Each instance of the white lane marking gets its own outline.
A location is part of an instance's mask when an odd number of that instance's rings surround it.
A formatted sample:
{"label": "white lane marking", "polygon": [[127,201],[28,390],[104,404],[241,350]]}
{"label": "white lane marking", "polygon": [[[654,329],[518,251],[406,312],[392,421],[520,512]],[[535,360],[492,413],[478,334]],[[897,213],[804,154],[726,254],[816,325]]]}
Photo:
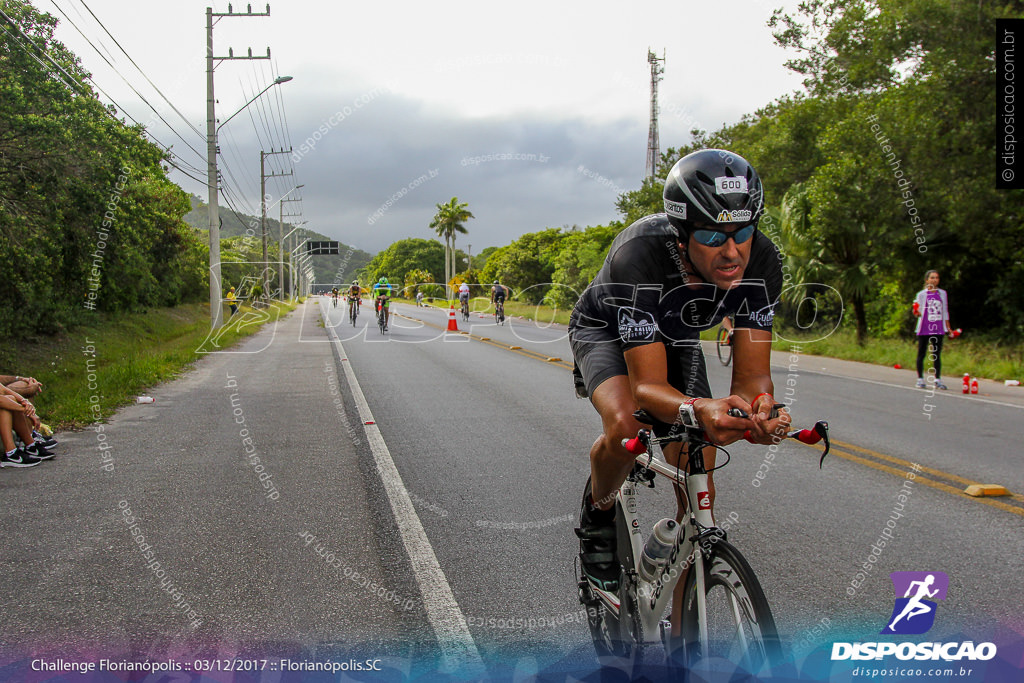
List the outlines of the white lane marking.
{"label": "white lane marking", "polygon": [[[413,572],[422,593],[425,611],[438,639],[447,668],[475,676],[485,674],[485,668],[466,621],[442,570],[404,484],[362,392],[350,362],[342,362],[343,368],[361,419],[364,423],[364,429],[401,536],[412,565]],[[327,328],[332,341],[337,347],[341,358],[348,358],[340,341],[331,328]]]}

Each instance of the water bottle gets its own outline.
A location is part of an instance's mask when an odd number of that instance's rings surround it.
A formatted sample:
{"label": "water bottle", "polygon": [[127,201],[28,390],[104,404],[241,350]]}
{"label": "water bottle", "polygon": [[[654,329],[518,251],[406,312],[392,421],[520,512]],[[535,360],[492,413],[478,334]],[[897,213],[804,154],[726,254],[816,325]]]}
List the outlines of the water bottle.
{"label": "water bottle", "polygon": [[970,394],[977,394],[979,390],[979,383],[977,378],[972,378],[970,388]]}
{"label": "water bottle", "polygon": [[914,316],[919,316],[920,314],[920,306],[919,304],[916,300],[913,304],[912,310]]}
{"label": "water bottle", "polygon": [[143,395],[137,397],[137,403],[141,404],[146,403],[152,403],[156,400],[152,397]]}
{"label": "water bottle", "polygon": [[666,518],[659,521],[655,526],[651,535],[646,542],[641,555],[639,571],[641,577],[647,581],[652,581],[658,569],[667,562],[670,553],[675,543],[678,525],[674,519]]}
{"label": "water bottle", "polygon": [[967,395],[970,391],[970,377],[968,373],[965,373],[962,383],[962,392]]}

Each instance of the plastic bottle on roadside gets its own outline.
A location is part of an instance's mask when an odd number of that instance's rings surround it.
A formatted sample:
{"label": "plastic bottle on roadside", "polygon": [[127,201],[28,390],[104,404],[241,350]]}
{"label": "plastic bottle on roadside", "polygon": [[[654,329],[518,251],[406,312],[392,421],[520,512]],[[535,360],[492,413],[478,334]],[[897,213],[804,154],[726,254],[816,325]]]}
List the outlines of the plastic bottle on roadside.
{"label": "plastic bottle on roadside", "polygon": [[644,580],[652,581],[658,569],[666,563],[676,540],[678,525],[674,519],[664,518],[656,524],[651,535],[646,542],[641,555],[639,574]]}
{"label": "plastic bottle on roadside", "polygon": [[970,392],[972,394],[977,394],[979,390],[979,383],[977,377],[971,379]]}
{"label": "plastic bottle on roadside", "polygon": [[152,403],[156,400],[152,397],[148,396],[137,396],[137,403],[141,404],[144,403]]}
{"label": "plastic bottle on roadside", "polygon": [[970,390],[970,377],[969,373],[965,373],[962,383],[962,391],[964,394],[968,394]]}

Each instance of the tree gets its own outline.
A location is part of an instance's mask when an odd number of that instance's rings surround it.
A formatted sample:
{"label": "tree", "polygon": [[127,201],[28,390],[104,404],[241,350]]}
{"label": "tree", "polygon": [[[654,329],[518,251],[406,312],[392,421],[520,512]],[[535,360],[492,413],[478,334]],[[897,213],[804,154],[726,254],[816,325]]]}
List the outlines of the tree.
{"label": "tree", "polygon": [[180,220],[188,205],[187,196],[165,176],[166,153],[146,139],[142,126],[126,126],[113,107],[105,107],[86,83],[89,76],[72,53],[53,37],[57,20],[20,0],[6,1],[0,39],[0,272],[0,297],[6,303],[0,317],[0,335],[51,333],[84,320],[87,308],[116,312],[204,299],[207,268],[201,263],[206,253],[196,234]]}
{"label": "tree", "polygon": [[558,307],[571,308],[602,266],[610,245],[615,237],[624,226],[618,222],[608,226],[589,227],[584,231],[574,231],[565,235],[557,246],[557,251],[551,259],[553,270],[551,278],[553,287],[545,295],[545,303]]}
{"label": "tree", "polygon": [[499,249],[491,254],[483,271],[483,278],[485,282],[499,281],[504,285],[512,287],[516,297],[531,303],[539,303],[550,288],[551,278],[554,268],[552,261],[558,250],[557,247],[563,237],[560,228],[550,228],[540,232],[525,234],[507,246]]}
{"label": "tree", "polygon": [[[950,293],[952,317],[968,326],[1021,338],[1019,282],[1024,281],[1024,212],[1018,193],[996,190],[994,180],[991,113],[996,110],[994,17],[1022,15],[1022,2],[952,3],[936,0],[812,0],[801,4],[796,16],[777,12],[771,22],[778,43],[799,53],[789,66],[807,77],[805,84],[813,98],[829,107],[846,102],[846,111],[838,111],[821,131],[822,142],[839,135],[851,140],[851,127],[863,140],[868,114],[881,129],[895,155],[886,161],[878,149],[862,149],[868,163],[862,170],[886,179],[882,184],[871,179],[872,191],[851,183],[834,188],[835,205],[854,207],[853,193],[874,210],[872,231],[903,233],[904,241],[888,253],[884,268],[879,268],[872,296],[894,284],[909,294],[918,288],[925,268],[938,268]],[[818,158],[832,169],[819,172],[817,183],[808,178],[808,192],[815,209],[839,219],[846,217],[817,204],[827,196],[826,178],[868,181],[842,174],[842,165],[856,162],[824,155]],[[896,192],[896,171],[912,183]]]}
{"label": "tree", "polygon": [[468,203],[459,203],[457,197],[452,197],[446,204],[436,204],[437,211],[429,227],[445,239],[445,282],[447,283],[455,273],[456,267],[454,252],[455,237],[457,233],[468,234],[464,224],[468,220],[474,218],[473,214],[468,210]]}
{"label": "tree", "polygon": [[429,273],[436,273],[443,269],[445,258],[443,245],[437,241],[417,238],[409,238],[395,242],[383,251],[376,254],[360,275],[364,281],[371,284],[377,282],[380,277],[386,277],[397,286],[408,278],[408,274],[414,271],[425,271]]}

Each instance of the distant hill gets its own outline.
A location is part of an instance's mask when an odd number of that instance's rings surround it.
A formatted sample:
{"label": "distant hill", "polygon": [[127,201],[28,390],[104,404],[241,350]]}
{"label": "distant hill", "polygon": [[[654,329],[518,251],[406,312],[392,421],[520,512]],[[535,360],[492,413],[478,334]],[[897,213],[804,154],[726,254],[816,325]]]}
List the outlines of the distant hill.
{"label": "distant hill", "polygon": [[[318,283],[332,283],[340,275],[342,281],[350,281],[355,278],[355,274],[374,258],[372,254],[341,243],[339,256],[313,256],[314,272]],[[225,206],[218,206],[221,222],[220,234],[222,239],[244,235],[251,228],[250,234],[260,235],[260,219],[246,214],[236,214]],[[205,233],[208,229],[207,205],[197,196],[191,195],[192,210],[184,216],[184,222]],[[277,241],[279,221],[268,215],[266,222],[269,240]],[[298,234],[313,240],[332,240],[328,236],[303,228]],[[285,234],[295,227],[286,222]]]}

